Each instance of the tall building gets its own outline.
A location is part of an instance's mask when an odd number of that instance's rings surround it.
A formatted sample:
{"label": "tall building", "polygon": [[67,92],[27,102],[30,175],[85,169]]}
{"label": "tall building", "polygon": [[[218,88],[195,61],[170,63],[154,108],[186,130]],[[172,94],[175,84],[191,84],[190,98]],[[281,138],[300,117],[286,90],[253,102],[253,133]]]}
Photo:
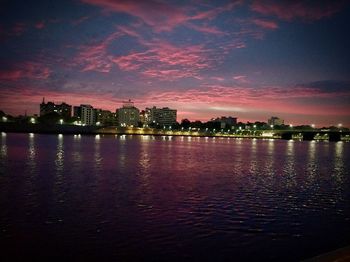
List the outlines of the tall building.
{"label": "tall building", "polygon": [[138,124],[140,117],[140,113],[139,109],[134,106],[134,103],[130,100],[126,102],[125,101],[122,107],[116,110],[118,122],[120,126],[138,126]]}
{"label": "tall building", "polygon": [[269,119],[268,120],[268,124],[271,125],[284,125],[284,120],[280,118],[273,116]]}
{"label": "tall building", "polygon": [[56,104],[52,102],[49,102],[45,103],[45,98],[43,98],[43,100],[41,104],[40,105],[40,116],[43,116],[47,114],[55,112],[63,117],[67,118],[71,117],[72,110],[72,106],[67,104],[63,102],[60,104]]}
{"label": "tall building", "polygon": [[94,125],[96,122],[96,116],[94,108],[90,105],[83,105],[82,103],[82,105],[74,107],[74,117],[76,117],[81,120],[81,124],[86,125]]}
{"label": "tall building", "polygon": [[145,113],[145,122],[148,124],[152,124],[152,123],[161,125],[168,126],[175,124],[176,124],[177,116],[177,110],[175,109],[171,109],[167,107],[161,108],[157,108],[154,106],[151,108],[146,108]]}
{"label": "tall building", "polygon": [[79,121],[81,118],[81,106],[74,106],[73,109],[73,116],[77,118]]}

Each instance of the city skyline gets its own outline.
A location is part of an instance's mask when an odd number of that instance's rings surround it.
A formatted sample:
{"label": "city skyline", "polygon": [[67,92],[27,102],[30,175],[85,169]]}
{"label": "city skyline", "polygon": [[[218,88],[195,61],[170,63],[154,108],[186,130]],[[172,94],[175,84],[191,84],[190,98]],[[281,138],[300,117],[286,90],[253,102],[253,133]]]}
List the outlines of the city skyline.
{"label": "city skyline", "polygon": [[162,107],[177,108],[179,121],[185,118],[204,121],[218,116],[231,115],[236,116],[243,122],[266,121],[269,117],[277,115],[287,123],[298,124],[314,124],[318,126],[329,126],[341,123],[345,126],[350,126],[350,57],[349,53],[350,37],[346,32],[350,17],[350,5],[345,1],[219,1],[148,1],[79,0],[50,3],[43,1],[28,2],[16,1],[6,1],[0,4],[0,58],[0,109],[9,114],[37,114],[41,97],[47,97],[51,101],[63,101],[71,105],[90,104],[94,107],[113,111],[121,105],[121,101],[131,98],[140,109],[155,105]]}

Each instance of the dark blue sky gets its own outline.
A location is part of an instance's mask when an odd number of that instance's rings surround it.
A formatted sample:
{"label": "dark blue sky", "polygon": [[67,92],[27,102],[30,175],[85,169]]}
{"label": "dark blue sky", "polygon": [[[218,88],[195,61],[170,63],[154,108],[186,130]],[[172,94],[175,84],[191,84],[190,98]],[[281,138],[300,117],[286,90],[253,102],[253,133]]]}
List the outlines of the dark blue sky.
{"label": "dark blue sky", "polygon": [[350,22],[350,6],[347,1],[282,1],[272,0],[250,1],[197,1],[76,0],[72,1],[1,1],[0,6],[0,108],[9,114],[38,113],[38,105],[44,95],[50,101],[65,101],[74,105],[89,103],[96,107],[114,111],[122,100],[131,98],[140,109],[149,106],[169,106],[179,109],[179,119],[184,118],[206,120],[212,117],[227,115],[237,116],[242,121],[266,120],[272,115],[281,116],[287,123],[300,124],[335,125],[339,123],[350,126],[350,37],[348,33]]}

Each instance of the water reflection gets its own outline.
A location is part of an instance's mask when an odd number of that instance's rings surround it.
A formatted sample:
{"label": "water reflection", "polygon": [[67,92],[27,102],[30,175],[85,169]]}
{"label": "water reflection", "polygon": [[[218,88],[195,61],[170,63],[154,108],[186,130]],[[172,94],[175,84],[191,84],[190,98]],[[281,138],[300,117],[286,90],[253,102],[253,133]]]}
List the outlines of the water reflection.
{"label": "water reflection", "polygon": [[59,134],[58,137],[56,152],[55,165],[56,169],[56,173],[60,173],[63,171],[64,167],[64,150],[63,143],[64,139],[62,134]]}
{"label": "water reflection", "polygon": [[295,142],[293,140],[289,140],[286,145],[285,156],[286,158],[286,162],[283,167],[283,173],[285,177],[286,175],[286,184],[287,188],[297,187],[296,174],[296,169],[295,164],[296,166],[295,159],[295,145],[294,147]]}
{"label": "water reflection", "polygon": [[345,171],[343,156],[344,158],[344,151],[343,153],[344,147],[344,142],[340,141],[336,143],[335,148],[334,168],[334,173],[333,171],[332,176],[336,184],[338,189],[340,189],[341,188],[344,181]]}
{"label": "water reflection", "polygon": [[265,173],[269,176],[274,176],[275,172],[275,162],[274,162],[276,155],[274,149],[275,151],[275,140],[273,139],[269,139],[268,142],[266,150],[267,150],[266,155],[265,169]]}
{"label": "water reflection", "polygon": [[2,132],[1,133],[1,148],[0,153],[1,159],[5,159],[7,156],[7,150],[6,137],[6,133]]}
{"label": "water reflection", "polygon": [[308,149],[307,168],[306,167],[307,175],[307,182],[309,186],[312,186],[314,183],[317,176],[317,166],[315,158],[316,158],[316,141],[311,141],[306,143],[308,143]]}
{"label": "water reflection", "polygon": [[100,173],[100,172],[102,168],[102,159],[100,151],[101,141],[100,135],[96,135],[95,137],[94,150],[94,168],[96,172],[96,174]]}
{"label": "water reflection", "polygon": [[29,136],[28,150],[27,154],[28,158],[27,165],[28,163],[29,171],[30,173],[34,173],[36,169],[36,158],[35,141],[35,135],[32,133],[30,133]]}
{"label": "water reflection", "polygon": [[[7,154],[10,161],[1,161],[0,165],[11,175],[0,176],[0,192],[11,191],[12,198],[1,192],[0,203],[8,210],[12,209],[25,210],[18,212],[2,212],[0,218],[8,224],[8,230],[22,230],[28,237],[21,240],[26,247],[30,246],[32,240],[41,240],[53,247],[62,240],[62,235],[70,243],[78,243],[79,250],[91,250],[91,254],[97,257],[101,254],[118,254],[136,250],[142,247],[150,256],[162,254],[170,260],[179,261],[184,260],[182,256],[172,257],[175,247],[190,246],[184,250],[188,258],[207,250],[215,250],[219,254],[231,258],[239,253],[243,254],[239,260],[246,261],[255,260],[258,253],[265,260],[281,261],[288,252],[293,255],[301,250],[299,246],[309,244],[331,246],[338,238],[348,241],[350,207],[348,174],[350,159],[348,143],[320,143],[273,140],[265,140],[193,138],[190,142],[186,136],[163,141],[161,136],[154,137],[146,136],[119,136],[117,140],[112,136],[82,136],[62,136],[8,134],[6,138],[1,137],[1,145],[12,149]],[[13,231],[8,233],[14,243],[19,240]],[[308,181],[311,172],[317,173],[312,184]],[[304,257],[300,253],[289,260],[297,261]],[[28,176],[28,166],[33,166],[33,176]],[[60,221],[64,223],[53,222],[43,225],[46,221]],[[214,260],[218,257],[209,257],[208,260]],[[124,258],[116,257],[116,261]]]}

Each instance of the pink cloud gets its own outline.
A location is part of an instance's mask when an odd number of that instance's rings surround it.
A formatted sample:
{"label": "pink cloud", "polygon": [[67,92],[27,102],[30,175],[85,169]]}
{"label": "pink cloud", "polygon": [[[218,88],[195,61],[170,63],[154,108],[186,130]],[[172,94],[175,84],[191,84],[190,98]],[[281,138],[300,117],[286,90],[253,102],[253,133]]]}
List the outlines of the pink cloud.
{"label": "pink cloud", "polygon": [[297,0],[295,1],[287,1],[265,0],[255,0],[251,6],[251,9],[254,11],[264,15],[272,15],[276,16],[281,19],[289,21],[296,19],[302,19],[308,21],[313,21],[332,16],[334,14],[341,10],[344,5],[345,1],[325,1],[315,2],[314,4],[310,4],[310,2]]}
{"label": "pink cloud", "polygon": [[250,83],[250,82],[247,78],[247,76],[243,75],[236,75],[238,76],[234,76],[233,79],[237,81],[239,83],[243,84]]}
{"label": "pink cloud", "polygon": [[169,31],[174,27],[188,20],[188,18],[183,10],[183,9],[161,2],[152,0],[148,1],[126,0],[115,1],[111,0],[82,0],[82,2],[89,4],[98,6],[103,8],[109,11],[125,13],[138,18],[148,25],[152,27],[157,31]]}
{"label": "pink cloud", "polygon": [[35,24],[35,28],[39,29],[43,29],[45,26],[45,22],[43,21],[41,21]]}
{"label": "pink cloud", "polygon": [[112,60],[122,70],[128,71],[139,70],[141,74],[150,77],[155,78],[172,80],[185,77],[197,77],[200,70],[211,67],[211,62],[207,56],[208,50],[201,45],[184,46],[178,47],[163,41],[153,41],[155,42],[144,43],[148,48],[148,50],[143,52],[135,52],[122,56],[116,57]]}
{"label": "pink cloud", "polygon": [[[118,30],[126,35],[140,39],[142,39],[141,33],[140,35],[136,30],[135,30],[129,26],[123,26],[119,25],[121,26],[117,26]],[[136,27],[139,25],[134,25],[132,26]]]}
{"label": "pink cloud", "polygon": [[[349,120],[350,105],[344,103],[334,104],[325,102],[344,96],[350,97],[349,90],[342,93],[328,93],[321,90],[307,87],[285,88],[281,87],[245,88],[238,85],[234,86],[211,85],[193,89],[165,91],[161,88],[144,94],[135,99],[135,105],[141,109],[151,106],[167,106],[178,109],[178,120],[184,118],[206,121],[213,117],[224,115],[230,115],[238,117],[240,121],[265,121],[272,115],[277,115],[283,117],[287,123],[300,124],[308,124],[311,119],[316,125],[329,125],[335,122],[341,122],[346,126],[350,125]],[[97,90],[73,92],[41,91],[33,87],[24,86],[23,88],[18,88],[15,93],[9,88],[0,89],[0,99],[1,109],[7,113],[16,114],[23,114],[26,109],[28,114],[39,113],[39,105],[44,95],[49,101],[60,102],[64,101],[73,105],[84,103],[90,104],[97,108],[107,109],[113,111],[121,105],[123,98],[114,96],[110,93],[102,93]],[[298,103],[299,98],[312,100],[323,99],[323,103]]]}
{"label": "pink cloud", "polygon": [[83,67],[82,71],[94,71],[106,73],[110,72],[113,66],[112,57],[108,54],[107,50],[110,43],[124,34],[119,32],[115,32],[110,35],[105,39],[99,43],[90,45],[86,45],[79,48],[80,50],[79,54],[75,59],[74,63]]}
{"label": "pink cloud", "polygon": [[195,20],[211,20],[220,14],[231,10],[242,3],[242,1],[235,1],[223,6],[221,6],[204,11],[199,11],[194,14],[189,14],[189,11],[194,9],[190,7],[180,7],[168,4],[166,1],[161,1],[151,0],[147,1],[127,0],[121,0],[117,1],[113,0],[81,0],[82,2],[101,7],[108,11],[123,13],[130,15],[137,18],[147,25],[152,27],[155,32],[169,31],[178,26],[183,25],[188,26],[203,33],[216,34],[223,34],[220,30],[214,27],[194,25],[188,22]]}
{"label": "pink cloud", "polygon": [[13,90],[7,89],[0,89],[0,100],[1,108],[4,112],[16,115],[21,114],[23,115],[25,111],[29,114],[39,114],[39,105],[41,102],[43,97],[45,97],[46,101],[52,101],[58,103],[65,102],[72,105],[90,104],[96,108],[101,108],[113,111],[114,112],[117,107],[120,107],[120,99],[113,99],[110,95],[106,94],[105,95],[101,94],[96,95],[95,93],[84,93],[83,99],[81,93],[76,93],[68,92],[64,93],[53,91],[37,91],[35,87],[27,87],[16,90],[18,92],[13,92]]}
{"label": "pink cloud", "polygon": [[12,34],[16,36],[19,36],[23,34],[27,28],[26,24],[24,23],[19,22],[17,23],[13,26],[10,34]]}
{"label": "pink cloud", "polygon": [[72,22],[73,25],[78,25],[84,22],[90,18],[89,16],[83,16],[78,19],[73,21]]}
{"label": "pink cloud", "polygon": [[222,31],[216,27],[212,26],[206,26],[208,25],[202,26],[196,25],[192,23],[188,23],[186,24],[188,27],[200,32],[205,33],[219,35],[228,35],[228,34]]}
{"label": "pink cloud", "polygon": [[210,10],[206,11],[199,12],[191,17],[190,19],[193,20],[211,20],[213,19],[220,14],[224,12],[230,11],[235,7],[242,4],[243,1],[232,1],[232,2],[227,4],[223,6],[220,6]]}
{"label": "pink cloud", "polygon": [[260,27],[265,28],[263,29],[267,29],[274,30],[278,28],[277,22],[276,24],[274,21],[272,21],[261,19],[253,19],[253,23]]}
{"label": "pink cloud", "polygon": [[[152,103],[152,101],[158,101],[187,111],[191,109],[196,113],[197,119],[208,119],[215,114],[231,114],[249,117],[263,112],[267,115],[274,113],[286,115],[297,115],[301,116],[306,115],[312,116],[341,117],[348,117],[349,105],[340,105],[307,103],[302,105],[297,102],[300,98],[313,100],[318,99],[340,98],[343,94],[325,93],[317,89],[303,88],[299,87],[293,88],[274,87],[254,88],[246,88],[238,86],[227,87],[218,85],[199,89],[191,89],[184,91],[170,91],[161,93],[157,92],[151,93],[143,99],[147,103]],[[350,96],[348,91],[345,95]]]}
{"label": "pink cloud", "polygon": [[24,62],[16,65],[15,65],[13,69],[0,70],[0,80],[5,81],[17,81],[17,80],[26,78],[29,79],[46,79],[50,76],[51,72],[51,70],[46,66],[39,63],[33,62]]}

